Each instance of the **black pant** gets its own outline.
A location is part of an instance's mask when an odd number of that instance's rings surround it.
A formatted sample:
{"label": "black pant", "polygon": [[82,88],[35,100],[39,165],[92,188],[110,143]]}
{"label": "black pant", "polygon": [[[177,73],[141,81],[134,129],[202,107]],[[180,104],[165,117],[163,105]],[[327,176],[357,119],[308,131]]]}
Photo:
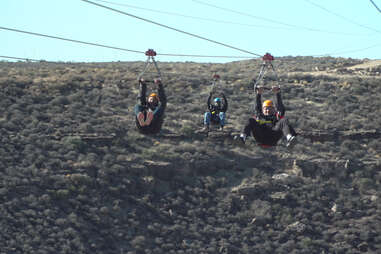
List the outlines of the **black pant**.
{"label": "black pant", "polygon": [[253,135],[253,136],[258,143],[268,145],[275,146],[280,139],[284,136],[286,136],[289,134],[295,136],[296,134],[295,130],[290,125],[287,118],[283,118],[278,121],[272,128],[267,126],[264,124],[259,124],[254,118],[250,118],[243,131],[247,136]]}

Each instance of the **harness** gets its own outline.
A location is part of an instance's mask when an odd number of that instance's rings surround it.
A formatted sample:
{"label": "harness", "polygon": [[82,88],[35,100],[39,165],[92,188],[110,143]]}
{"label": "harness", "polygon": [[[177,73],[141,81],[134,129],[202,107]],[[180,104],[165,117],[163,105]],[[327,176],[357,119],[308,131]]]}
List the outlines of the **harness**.
{"label": "harness", "polygon": [[[272,63],[272,62],[274,59],[274,58],[270,53],[266,53],[262,58],[263,62],[259,73],[256,79],[253,79],[253,81],[255,80],[253,87],[254,88],[254,92],[256,91],[259,84],[263,79],[268,69],[271,69],[275,76],[275,78],[278,84],[278,88],[279,86],[279,82],[277,73]],[[271,90],[271,88],[267,87],[262,87],[266,90]]]}
{"label": "harness", "polygon": [[[254,95],[256,93],[260,82],[262,81],[265,75],[268,70],[271,70],[275,77],[276,85],[277,83],[278,88],[280,88],[279,79],[278,80],[278,75],[272,63],[274,59],[274,58],[270,53],[266,53],[262,58],[263,61],[261,66],[260,71],[256,79],[252,79]],[[253,117],[259,125],[263,125],[270,124],[273,126],[280,120],[285,117],[277,111],[275,115],[274,119],[270,120],[262,119],[257,119],[257,116],[253,116]],[[257,143],[259,147],[265,148],[269,148],[277,146],[275,145],[269,145],[265,144]],[[272,89],[271,87],[262,86],[262,89],[269,91],[273,90]]]}
{"label": "harness", "polygon": [[[209,110],[212,116],[211,117],[211,121],[215,122],[219,122],[219,113],[221,112],[221,108],[220,107],[213,104],[212,103],[209,107]],[[210,92],[214,92],[217,88],[218,89],[222,90],[222,87],[220,79],[220,75],[214,73],[212,77]]]}
{"label": "harness", "polygon": [[[138,79],[139,83],[142,82],[142,78],[143,76],[146,72],[149,66],[153,63],[154,66],[156,70],[158,77],[158,79],[154,79],[148,80],[144,79],[144,82],[147,83],[154,83],[161,82],[158,80],[161,80],[161,73],[156,61],[155,62],[156,51],[155,51],[152,49],[148,49],[145,53],[146,57],[147,55],[147,59],[146,61],[142,72],[138,75]],[[148,102],[146,102],[147,104],[145,109],[149,109]],[[157,98],[160,102],[160,98],[158,97]],[[157,107],[156,105],[155,109]]]}
{"label": "harness", "polygon": [[[276,111],[275,116],[276,118],[273,120],[267,120],[257,119],[257,118],[254,114],[253,118],[257,121],[256,122],[260,124],[260,125],[271,124],[274,126],[276,122],[283,118],[285,116],[281,116],[278,111],[277,113]],[[272,148],[276,146],[266,144],[258,143],[256,144],[262,148]]]}
{"label": "harness", "polygon": [[[279,82],[277,73],[272,63],[274,59],[274,58],[270,53],[266,53],[262,58],[263,61],[261,66],[260,71],[256,79],[252,78],[253,88],[254,94],[255,94],[259,84],[263,79],[267,71],[270,69],[274,74],[279,88]],[[259,119],[255,116],[252,117],[261,125],[270,124],[274,125],[276,122],[273,120],[265,120]],[[263,144],[257,144],[260,146],[264,148],[269,148],[274,146]],[[282,118],[282,115],[281,117],[277,111],[276,114],[276,119],[277,121]],[[271,88],[269,87],[263,87],[263,89],[267,90],[271,90]]]}
{"label": "harness", "polygon": [[[156,57],[156,51],[155,51],[152,49],[148,49],[145,53],[145,54],[147,57],[143,71],[138,75],[138,80],[141,80],[142,77],[147,70],[149,66],[153,63],[157,73],[160,79],[161,77],[161,73],[156,62],[154,58],[155,55]],[[149,80],[148,80],[144,82],[154,82]]]}
{"label": "harness", "polygon": [[211,120],[217,122],[219,121],[219,113],[221,112],[219,108],[218,108],[213,105],[212,104],[213,109],[209,109],[211,114]]}
{"label": "harness", "polygon": [[219,75],[215,73],[214,73],[212,77],[212,83],[211,90],[209,91],[213,92],[216,88],[216,87],[218,88],[219,86],[219,89],[223,89],[222,88],[220,80],[220,75]]}
{"label": "harness", "polygon": [[281,119],[285,117],[283,116],[281,116],[278,111],[277,113],[276,111],[275,116],[276,118],[274,120],[270,120],[256,119],[258,118],[254,115],[253,117],[256,121],[258,123],[261,125],[268,124],[274,124]]}
{"label": "harness", "polygon": [[269,120],[264,120],[256,119],[257,122],[261,125],[269,123],[273,123],[273,121]]}
{"label": "harness", "polygon": [[259,144],[257,145],[263,148],[272,148],[275,146],[264,144]]}

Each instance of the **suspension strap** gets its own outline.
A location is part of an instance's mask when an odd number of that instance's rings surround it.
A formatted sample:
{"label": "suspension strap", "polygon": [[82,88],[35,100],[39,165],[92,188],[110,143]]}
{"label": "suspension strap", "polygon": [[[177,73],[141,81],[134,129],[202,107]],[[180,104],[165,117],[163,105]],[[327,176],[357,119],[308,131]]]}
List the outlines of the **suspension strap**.
{"label": "suspension strap", "polygon": [[218,74],[214,73],[213,78],[214,81],[218,81],[220,78],[220,76]]}
{"label": "suspension strap", "polygon": [[157,63],[154,58],[155,55],[156,57],[156,51],[155,51],[152,49],[148,49],[145,53],[145,54],[147,57],[147,59],[143,70],[142,73],[139,74],[138,79],[139,80],[140,80],[148,68],[151,63],[153,63],[158,74],[159,78],[161,78],[161,73],[158,67]]}
{"label": "suspension strap", "polygon": [[[278,83],[278,88],[279,86],[278,75],[272,63],[272,62],[274,59],[274,58],[270,53],[266,53],[262,58],[263,62],[258,76],[254,83],[253,89],[254,87],[254,94],[256,90],[258,85],[263,78],[268,69],[271,69],[275,75],[276,80]],[[267,90],[271,90],[271,88],[264,88]]]}
{"label": "suspension strap", "polygon": [[212,77],[212,83],[211,92],[214,91],[216,85],[219,83],[220,77],[218,74],[214,73]]}

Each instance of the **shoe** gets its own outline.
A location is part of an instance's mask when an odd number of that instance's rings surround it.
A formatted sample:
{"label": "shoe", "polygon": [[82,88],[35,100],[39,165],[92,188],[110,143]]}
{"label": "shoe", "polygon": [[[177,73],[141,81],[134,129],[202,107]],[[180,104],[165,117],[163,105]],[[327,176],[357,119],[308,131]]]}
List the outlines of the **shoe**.
{"label": "shoe", "polygon": [[245,145],[246,138],[244,136],[240,135],[237,135],[233,137],[233,139],[235,142],[236,143],[239,145]]}
{"label": "shoe", "polygon": [[297,141],[296,136],[291,136],[287,141],[286,147],[290,148],[291,149],[296,145]]}
{"label": "shoe", "polygon": [[222,132],[223,132],[224,128],[224,126],[221,126],[217,129]]}
{"label": "shoe", "polygon": [[138,121],[140,126],[142,126],[142,127],[146,125],[145,123],[144,114],[143,112],[139,112],[137,116]]}
{"label": "shoe", "polygon": [[201,132],[209,132],[209,126],[204,126],[201,130]]}

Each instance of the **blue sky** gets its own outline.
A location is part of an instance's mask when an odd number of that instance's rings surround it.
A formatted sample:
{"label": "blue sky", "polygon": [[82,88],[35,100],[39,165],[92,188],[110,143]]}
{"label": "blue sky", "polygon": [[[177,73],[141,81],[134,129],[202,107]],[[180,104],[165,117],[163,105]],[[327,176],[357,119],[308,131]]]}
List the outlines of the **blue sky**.
{"label": "blue sky", "polygon": [[[222,56],[236,56],[255,57],[269,52],[275,56],[323,56],[381,59],[381,13],[367,0],[237,0],[233,1],[203,0],[129,0],[92,1],[149,20],[257,54],[254,55],[197,38],[152,24],[139,19],[124,15],[78,0],[0,0],[1,13],[0,20],[0,27],[10,28],[139,51],[143,52],[150,48],[155,49],[158,54],[176,54]],[[0,29],[0,56],[7,56],[54,61],[94,62],[99,61],[128,61],[145,60],[146,56],[141,53],[135,53],[97,47],[24,34]],[[226,62],[240,60],[236,58],[218,58],[174,57],[159,55],[155,59],[163,61]],[[372,1],[381,8],[381,0]]]}

